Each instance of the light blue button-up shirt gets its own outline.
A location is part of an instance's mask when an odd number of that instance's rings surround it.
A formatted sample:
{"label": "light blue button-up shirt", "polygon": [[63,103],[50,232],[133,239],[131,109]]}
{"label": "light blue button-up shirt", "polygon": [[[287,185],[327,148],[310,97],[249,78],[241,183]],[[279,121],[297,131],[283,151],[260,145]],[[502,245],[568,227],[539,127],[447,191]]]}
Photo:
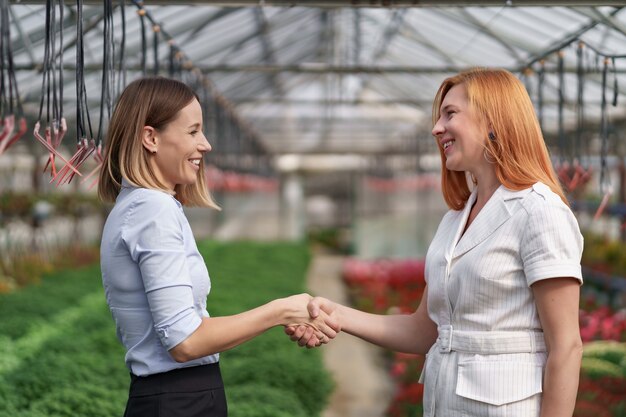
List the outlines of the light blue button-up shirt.
{"label": "light blue button-up shirt", "polygon": [[201,324],[202,317],[209,317],[206,307],[206,298],[210,290],[210,280],[205,263],[197,248],[192,232],[181,205],[173,196],[160,191],[134,187],[124,180],[121,191],[104,227],[101,245],[101,270],[106,299],[116,324],[117,335],[127,351],[125,358],[126,365],[133,374],[143,376],[168,371],[179,368],[217,362],[219,358],[218,354],[208,356],[184,363],[178,363],[167,352],[190,336]]}

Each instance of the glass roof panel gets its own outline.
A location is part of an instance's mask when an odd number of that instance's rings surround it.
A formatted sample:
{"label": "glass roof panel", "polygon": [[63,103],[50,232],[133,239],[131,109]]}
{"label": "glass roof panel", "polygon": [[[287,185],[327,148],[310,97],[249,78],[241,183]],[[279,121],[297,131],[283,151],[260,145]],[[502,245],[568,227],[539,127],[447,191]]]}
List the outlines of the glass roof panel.
{"label": "glass roof panel", "polygon": [[[198,4],[193,6],[168,5],[146,6],[154,19],[197,67],[233,105],[233,109],[251,120],[261,138],[276,149],[311,149],[315,146],[332,148],[333,138],[344,142],[357,131],[366,130],[368,135],[386,138],[396,136],[390,132],[405,132],[408,126],[429,135],[431,101],[441,81],[455,72],[474,66],[501,66],[517,73],[531,63],[532,70],[527,79],[533,99],[537,100],[539,59],[545,59],[545,81],[543,85],[545,129],[550,135],[557,131],[558,97],[557,50],[562,48],[564,63],[565,126],[570,130],[576,123],[577,74],[577,37],[603,53],[626,55],[626,11],[611,7],[439,7],[375,8],[259,7],[227,8]],[[11,32],[18,82],[27,113],[36,118],[41,97],[41,64],[44,56],[45,6],[34,4],[11,4],[12,17]],[[84,7],[86,81],[91,110],[96,121],[100,96],[103,37],[102,6],[92,4]],[[75,113],[75,50],[72,43],[76,35],[75,6],[65,7],[64,54],[65,107],[68,119]],[[589,48],[584,48],[586,116],[590,125],[598,125],[602,87],[602,60]],[[129,81],[139,76],[142,53],[141,25],[136,6],[126,6],[126,61]],[[617,59],[615,74],[611,62],[605,94],[611,100],[616,78],[620,95],[617,107],[609,110],[612,122],[624,118],[626,97],[626,59]],[[170,46],[165,38],[159,38],[158,51],[161,74],[166,76]],[[150,74],[154,64],[152,27],[147,25],[147,61]],[[119,10],[114,13],[115,45],[119,49],[121,41]],[[377,145],[384,149],[386,141],[381,139]],[[355,152],[360,148],[355,138]]]}

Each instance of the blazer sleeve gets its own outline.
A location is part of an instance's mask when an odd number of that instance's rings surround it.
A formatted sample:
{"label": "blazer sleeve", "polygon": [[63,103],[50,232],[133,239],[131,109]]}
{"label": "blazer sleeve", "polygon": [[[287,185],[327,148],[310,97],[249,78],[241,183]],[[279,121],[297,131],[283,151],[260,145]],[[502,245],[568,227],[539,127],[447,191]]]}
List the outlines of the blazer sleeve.
{"label": "blazer sleeve", "polygon": [[581,259],[583,247],[583,239],[576,218],[568,207],[560,201],[543,200],[536,203],[529,212],[528,220],[521,244],[521,256],[528,286],[540,280],[561,277],[572,277],[578,279],[582,285]]}

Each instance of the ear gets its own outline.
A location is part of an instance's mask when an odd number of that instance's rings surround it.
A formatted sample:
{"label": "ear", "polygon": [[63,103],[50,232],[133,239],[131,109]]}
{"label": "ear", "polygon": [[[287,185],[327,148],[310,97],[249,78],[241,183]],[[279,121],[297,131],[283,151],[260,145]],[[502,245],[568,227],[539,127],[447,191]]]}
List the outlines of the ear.
{"label": "ear", "polygon": [[494,132],[494,130],[492,125],[489,121],[487,128],[488,128],[488,134],[487,136],[490,141],[494,142],[497,138]]}
{"label": "ear", "polygon": [[142,144],[145,149],[150,153],[156,153],[158,145],[158,139],[156,136],[156,130],[152,127],[148,126],[144,126],[142,130]]}

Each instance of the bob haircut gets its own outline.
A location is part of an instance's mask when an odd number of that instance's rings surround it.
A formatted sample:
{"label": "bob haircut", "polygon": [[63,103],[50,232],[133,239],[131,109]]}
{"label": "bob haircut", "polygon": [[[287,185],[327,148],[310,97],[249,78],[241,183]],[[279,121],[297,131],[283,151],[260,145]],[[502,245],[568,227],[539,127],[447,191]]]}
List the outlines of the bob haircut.
{"label": "bob haircut", "polygon": [[188,185],[176,185],[174,192],[161,183],[148,162],[149,152],[143,147],[141,138],[144,126],[150,126],[159,131],[163,129],[178,116],[179,111],[198,98],[191,88],[179,81],[161,77],[149,77],[134,81],[127,86],[121,95],[109,123],[103,165],[100,172],[98,194],[103,202],[114,202],[121,189],[122,177],[135,186],[158,190],[173,194],[180,203],[186,206],[195,206],[219,208],[212,198],[206,185],[204,171],[204,160],[201,160],[196,183]]}
{"label": "bob haircut", "polygon": [[[565,204],[569,205],[553,168],[532,103],[522,83],[512,73],[501,69],[475,68],[445,79],[439,89],[435,97],[432,114],[434,127],[440,116],[440,107],[447,93],[456,85],[463,85],[466,89],[469,105],[489,128],[495,135],[495,140],[484,140],[485,151],[494,162],[498,179],[507,189],[520,190],[528,188],[538,182],[544,183],[563,200]],[[442,189],[444,198],[449,208],[456,210],[463,209],[471,193],[465,172],[448,170],[445,165],[445,155],[442,147],[437,141],[442,163]]]}

